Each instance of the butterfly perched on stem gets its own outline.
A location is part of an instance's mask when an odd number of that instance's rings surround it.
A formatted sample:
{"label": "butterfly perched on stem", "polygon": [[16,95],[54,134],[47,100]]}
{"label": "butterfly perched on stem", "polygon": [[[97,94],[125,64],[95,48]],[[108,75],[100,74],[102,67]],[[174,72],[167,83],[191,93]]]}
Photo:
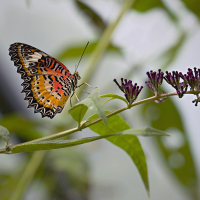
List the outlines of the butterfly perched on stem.
{"label": "butterfly perched on stem", "polygon": [[15,43],[10,45],[9,52],[11,59],[14,63],[17,68],[17,72],[21,74],[21,78],[25,81],[22,84],[23,88],[22,93],[25,93],[25,98],[28,102],[28,108],[33,107],[35,113],[41,112],[42,117],[47,117],[52,118],[58,113],[62,111],[67,101],[70,96],[72,97],[75,92],[75,89],[79,87],[78,82],[81,78],[77,71],[77,65],[74,74],[71,74],[67,67],[57,60],[49,55],[38,49],[26,44],[22,43]]}

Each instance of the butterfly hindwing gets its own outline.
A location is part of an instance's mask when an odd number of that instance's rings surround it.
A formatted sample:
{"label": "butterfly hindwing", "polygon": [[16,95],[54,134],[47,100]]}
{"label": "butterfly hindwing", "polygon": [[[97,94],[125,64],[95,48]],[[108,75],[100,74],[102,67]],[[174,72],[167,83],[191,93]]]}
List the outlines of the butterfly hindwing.
{"label": "butterfly hindwing", "polygon": [[72,89],[71,81],[74,77],[65,66],[54,58],[43,52],[29,45],[21,43],[15,43],[10,46],[9,50],[11,58],[17,68],[17,72],[21,74],[21,78],[25,81],[22,84],[23,88],[22,92],[26,94],[25,98],[28,102],[28,108],[33,107],[35,112],[40,112],[44,118],[46,116],[52,118],[57,114],[61,112],[63,108],[71,93]]}

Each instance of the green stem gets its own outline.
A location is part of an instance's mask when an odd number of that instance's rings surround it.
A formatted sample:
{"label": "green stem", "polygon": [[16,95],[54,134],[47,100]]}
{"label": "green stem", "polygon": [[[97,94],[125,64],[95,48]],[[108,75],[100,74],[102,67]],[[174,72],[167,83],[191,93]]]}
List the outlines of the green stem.
{"label": "green stem", "polygon": [[[82,131],[81,130],[86,128],[99,122],[103,120],[101,118],[97,118],[97,119],[89,121],[88,121],[84,123],[78,127],[65,131],[57,133],[53,135],[51,135],[41,138],[27,142],[19,144],[21,145],[24,144],[28,144],[30,143],[44,141],[49,140],[53,140],[59,138],[64,137],[78,131]],[[150,97],[134,103],[130,106],[133,107],[149,101],[156,100],[162,97],[165,97],[177,95],[177,94],[175,91],[174,93],[162,94],[164,95]],[[107,114],[106,117],[108,118],[119,113],[128,109],[131,109],[127,106],[119,109],[117,109]],[[10,149],[11,149],[18,145],[13,145],[15,146],[10,147]],[[6,153],[13,153],[10,151]],[[192,92],[187,92],[190,93]]]}
{"label": "green stem", "polygon": [[[133,107],[149,101],[156,100],[157,100],[162,97],[165,97],[177,95],[177,94],[175,91],[174,93],[170,93],[161,95],[158,97],[159,96],[155,96],[148,98],[144,99],[140,101],[134,103],[130,106]],[[121,108],[113,111],[107,114],[106,117],[108,118],[119,113],[128,109],[131,109],[127,106],[122,108]],[[90,126],[97,123],[102,120],[101,118],[97,118],[97,119],[90,121],[87,122],[83,124],[82,129]]]}
{"label": "green stem", "polygon": [[7,152],[5,146],[4,148],[0,148],[0,153],[6,153]]}
{"label": "green stem", "polygon": [[[19,144],[19,145],[32,143],[37,142],[49,140],[53,140],[59,138],[64,137],[78,131],[82,131],[81,130],[86,128],[99,122],[103,120],[101,118],[97,118],[97,119],[89,121],[87,121],[81,124],[77,127],[72,129],[57,133],[53,135],[51,135],[41,138],[34,140],[28,141],[30,142],[26,142]],[[144,99],[140,101],[134,103],[130,106],[133,107],[139,105],[143,103],[145,103],[149,101],[157,100],[160,98],[172,96],[174,96],[178,94],[175,92],[172,93],[164,94],[158,96],[154,96],[149,98]],[[119,113],[128,109],[130,109],[130,107],[128,106],[124,107],[123,107],[110,112],[111,113],[106,114],[107,119],[108,118]],[[4,148],[0,149],[0,153],[5,153],[9,154],[13,153],[11,151],[13,147],[18,146],[18,145],[17,145],[11,146],[10,144],[9,149],[10,150],[6,150],[6,148]],[[189,91],[184,94],[193,94],[193,92]]]}
{"label": "green stem", "polygon": [[47,151],[39,151],[41,152],[37,152],[33,153],[33,154],[26,167],[18,183],[15,188],[15,189],[11,195],[10,200],[21,200],[23,194],[33,177],[40,164],[41,163],[46,152]]}
{"label": "green stem", "polygon": [[74,128],[66,131],[60,132],[56,134],[47,136],[42,138],[36,139],[28,142],[22,143],[25,144],[26,144],[34,142],[44,141],[48,140],[52,140],[66,136],[78,131],[82,129],[80,128],[76,127],[78,128]]}

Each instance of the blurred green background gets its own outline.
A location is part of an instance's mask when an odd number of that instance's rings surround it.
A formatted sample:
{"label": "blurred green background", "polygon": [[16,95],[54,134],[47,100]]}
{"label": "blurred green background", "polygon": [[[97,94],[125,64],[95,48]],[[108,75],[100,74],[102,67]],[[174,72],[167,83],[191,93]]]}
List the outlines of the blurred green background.
{"label": "blurred green background", "polygon": [[[112,0],[81,1],[59,0],[27,1],[1,0],[0,6],[0,125],[5,126],[11,133],[10,143],[15,144],[44,136],[68,129],[77,126],[67,112],[70,106],[68,102],[64,111],[53,119],[42,119],[39,114],[34,114],[32,109],[27,109],[27,102],[23,100],[24,96],[21,92],[21,85],[22,81],[15,67],[8,54],[9,45],[15,42],[27,43],[49,54],[63,62],[73,74],[87,41],[91,42],[80,64],[78,70],[82,78],[80,82],[87,81],[90,85],[100,87],[101,94],[112,93],[122,95],[112,79],[128,78],[142,86],[147,79],[146,71],[159,69],[172,71],[177,70],[186,73],[187,68],[200,67],[200,28],[199,24],[200,12],[200,0],[137,0],[133,1],[129,0],[122,1]],[[20,199],[33,200],[37,199],[48,200],[66,199],[73,200],[127,200],[131,199],[144,200],[148,199],[143,183],[137,170],[129,157],[122,151],[107,141],[101,140],[89,144],[46,152],[28,153],[9,155],[0,155],[0,200],[15,200]],[[181,200],[200,199],[200,188],[199,184],[200,170],[200,158],[199,107],[195,107],[191,102],[195,97],[187,94],[182,100],[175,96],[160,104],[151,103],[142,105],[120,114],[134,129],[143,126],[151,126],[171,134],[169,138],[140,138],[147,159],[151,200],[166,200],[170,199]],[[87,129],[75,134],[71,137],[77,138],[95,135],[91,130]],[[125,106],[117,101],[106,104],[106,110],[111,110]],[[153,95],[145,86],[138,100]],[[166,92],[174,92],[173,88],[164,83],[162,88]],[[87,95],[77,90],[80,99],[84,99]],[[92,92],[92,88],[84,87],[88,92]],[[0,138],[0,148],[5,144]],[[76,103],[75,97],[72,103]]]}

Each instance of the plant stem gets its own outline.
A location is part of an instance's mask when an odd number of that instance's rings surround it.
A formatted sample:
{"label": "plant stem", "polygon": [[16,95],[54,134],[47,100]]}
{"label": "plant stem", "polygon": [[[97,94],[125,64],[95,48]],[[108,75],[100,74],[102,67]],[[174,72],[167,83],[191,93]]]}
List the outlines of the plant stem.
{"label": "plant stem", "polygon": [[[173,96],[178,94],[175,91],[174,93],[170,93],[161,95],[159,97],[155,96],[148,98],[142,100],[134,103],[130,106],[133,107],[137,105],[139,105],[146,102],[159,99],[159,98],[164,97]],[[129,106],[124,107],[113,111],[112,111],[105,116],[108,118],[119,113],[128,109],[131,109],[127,107]],[[87,122],[83,124],[82,129],[90,126],[102,120],[101,118],[97,118],[97,119]]]}
{"label": "plant stem", "polygon": [[[78,127],[65,131],[57,133],[53,135],[51,135],[41,138],[27,142],[19,144],[21,145],[24,144],[28,144],[30,143],[44,141],[49,140],[53,140],[59,138],[64,137],[78,131],[82,131],[81,130],[86,128],[99,122],[103,120],[101,118],[97,118],[97,119],[89,121],[88,121],[84,123]],[[139,104],[145,103],[149,101],[156,100],[162,97],[165,97],[177,95],[177,94],[175,91],[174,93],[162,94],[164,95],[150,97],[134,103],[130,106],[133,107],[137,105],[141,105]],[[131,109],[126,106],[119,109],[117,109],[107,114],[106,117],[108,118],[119,113],[128,109]],[[18,145],[13,145],[15,146],[10,147],[10,149],[11,149]],[[6,153],[13,153],[10,151]],[[190,93],[192,92],[188,92],[186,93]]]}
{"label": "plant stem", "polygon": [[56,134],[47,136],[42,138],[36,139],[28,142],[22,143],[25,144],[26,144],[34,142],[44,141],[48,140],[52,140],[62,137],[69,135],[82,129],[79,128],[77,127],[66,131],[60,132]]}
{"label": "plant stem", "polygon": [[6,153],[6,148],[4,147],[5,148],[0,148],[0,153]]}

